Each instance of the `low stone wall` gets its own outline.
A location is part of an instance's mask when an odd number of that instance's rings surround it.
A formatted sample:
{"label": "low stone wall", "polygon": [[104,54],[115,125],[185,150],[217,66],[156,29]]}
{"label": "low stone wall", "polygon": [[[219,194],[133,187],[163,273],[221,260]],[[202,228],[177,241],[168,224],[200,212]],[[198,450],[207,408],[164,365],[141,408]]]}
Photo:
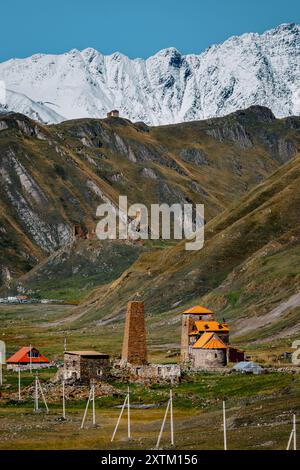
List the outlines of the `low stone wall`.
{"label": "low stone wall", "polygon": [[33,363],[31,367],[30,366],[29,364],[24,365],[12,364],[7,364],[7,370],[11,370],[15,372],[18,372],[19,368],[22,371],[29,370],[30,370],[30,367],[33,370],[37,370],[45,368],[49,368],[53,367],[53,364],[46,363],[44,364]]}
{"label": "low stone wall", "polygon": [[130,364],[126,364],[125,367],[122,363],[116,365],[113,373],[116,377],[124,380],[149,383],[156,383],[165,382],[176,383],[180,381],[181,377],[181,366],[177,364],[168,364],[164,365],[158,364],[151,364],[138,366]]}

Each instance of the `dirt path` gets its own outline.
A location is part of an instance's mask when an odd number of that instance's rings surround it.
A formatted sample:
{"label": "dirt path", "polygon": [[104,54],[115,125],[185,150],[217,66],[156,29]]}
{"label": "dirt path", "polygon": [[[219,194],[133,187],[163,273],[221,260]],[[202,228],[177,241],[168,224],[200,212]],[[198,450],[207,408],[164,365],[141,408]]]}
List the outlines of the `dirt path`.
{"label": "dirt path", "polygon": [[66,317],[64,317],[60,319],[54,321],[41,324],[41,327],[46,328],[54,327],[65,324],[66,323],[75,321],[79,319],[87,313],[88,313],[91,307],[90,307],[77,313],[72,313]]}

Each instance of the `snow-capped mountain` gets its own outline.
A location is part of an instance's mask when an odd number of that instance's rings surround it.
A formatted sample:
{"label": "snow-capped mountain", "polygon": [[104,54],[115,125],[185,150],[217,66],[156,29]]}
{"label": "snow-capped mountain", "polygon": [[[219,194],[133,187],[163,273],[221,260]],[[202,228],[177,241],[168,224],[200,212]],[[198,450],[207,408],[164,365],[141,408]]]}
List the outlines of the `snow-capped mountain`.
{"label": "snow-capped mountain", "polygon": [[17,92],[7,89],[5,93],[5,104],[0,102],[0,113],[11,111],[19,112],[28,116],[38,121],[45,123],[57,123],[66,119],[57,113],[52,109],[43,103],[38,102],[31,99],[27,96],[22,93]]}
{"label": "snow-capped mountain", "polygon": [[148,59],[131,59],[117,52],[108,57],[91,48],[80,51],[75,49],[61,55],[48,55],[40,54],[24,59],[12,59],[0,64],[0,80],[4,81],[8,90],[6,109],[20,112],[44,122],[56,122],[66,119],[85,117],[104,117],[109,110],[117,108],[122,116],[134,121],[142,121],[154,125],[172,123],[225,115],[231,112],[257,104],[269,107],[277,117],[300,114],[300,26],[295,24],[284,24],[263,34],[249,33],[227,39],[223,44],[215,45],[198,55],[183,55],[174,48],[164,49]]}

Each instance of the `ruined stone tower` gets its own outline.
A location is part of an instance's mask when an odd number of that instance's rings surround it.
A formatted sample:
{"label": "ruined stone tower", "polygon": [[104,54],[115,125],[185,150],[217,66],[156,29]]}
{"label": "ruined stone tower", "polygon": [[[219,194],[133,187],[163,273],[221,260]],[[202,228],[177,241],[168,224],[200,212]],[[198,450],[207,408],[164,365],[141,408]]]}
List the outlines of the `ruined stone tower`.
{"label": "ruined stone tower", "polygon": [[130,301],[127,306],[123,344],[122,355],[122,364],[127,364],[142,365],[147,364],[147,357],[146,334],[145,328],[144,307],[144,303],[141,301]]}

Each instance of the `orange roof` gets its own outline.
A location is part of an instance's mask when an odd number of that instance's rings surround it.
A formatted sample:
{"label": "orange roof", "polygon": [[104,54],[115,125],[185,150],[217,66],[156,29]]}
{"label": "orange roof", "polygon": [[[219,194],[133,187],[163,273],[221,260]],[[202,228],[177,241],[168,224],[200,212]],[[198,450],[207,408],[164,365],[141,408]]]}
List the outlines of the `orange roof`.
{"label": "orange roof", "polygon": [[217,334],[213,333],[204,333],[192,347],[192,348],[199,349],[227,349],[227,345],[219,338]]}
{"label": "orange roof", "polygon": [[[22,347],[22,348],[9,358],[6,362],[9,363],[20,363],[24,364],[35,363],[49,363],[50,361],[46,357],[39,353],[39,357],[32,357],[30,361],[29,351],[30,353],[30,347]],[[31,349],[32,351],[39,352],[36,348],[32,347]]]}
{"label": "orange roof", "polygon": [[191,332],[190,335],[193,335],[198,333],[199,332],[229,332],[229,328],[227,323],[219,323],[218,321],[214,320],[198,320],[200,321],[195,321],[196,330]]}
{"label": "orange roof", "polygon": [[202,306],[198,305],[197,305],[183,312],[183,314],[213,314],[214,312]]}

